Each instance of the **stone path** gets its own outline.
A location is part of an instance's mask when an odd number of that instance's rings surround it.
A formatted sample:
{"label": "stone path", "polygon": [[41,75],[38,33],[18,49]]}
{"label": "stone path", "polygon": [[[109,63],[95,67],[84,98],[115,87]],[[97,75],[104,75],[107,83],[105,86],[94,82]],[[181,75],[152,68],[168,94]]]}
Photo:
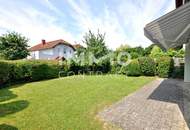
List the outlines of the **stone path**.
{"label": "stone path", "polygon": [[[167,79],[165,80],[161,79],[157,79],[142,88],[136,92],[126,97],[117,103],[106,109],[102,112],[99,113],[100,118],[104,120],[105,122],[113,124],[120,128],[124,130],[189,130],[187,125],[188,123],[190,107],[186,105],[186,110],[184,110],[184,101],[188,102],[190,100],[184,100],[183,91],[184,83],[179,80]],[[186,85],[186,88],[190,87],[190,85]]]}

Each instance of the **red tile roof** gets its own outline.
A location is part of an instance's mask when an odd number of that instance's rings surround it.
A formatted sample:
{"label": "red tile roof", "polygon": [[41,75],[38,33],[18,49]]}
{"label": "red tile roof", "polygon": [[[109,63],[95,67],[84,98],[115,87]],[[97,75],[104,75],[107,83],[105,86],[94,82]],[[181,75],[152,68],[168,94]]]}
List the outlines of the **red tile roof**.
{"label": "red tile roof", "polygon": [[48,49],[54,48],[56,45],[62,44],[70,47],[74,49],[75,51],[75,48],[69,43],[61,39],[57,40],[44,43],[46,44],[41,43],[34,46],[30,48],[29,47],[29,51],[34,51]]}

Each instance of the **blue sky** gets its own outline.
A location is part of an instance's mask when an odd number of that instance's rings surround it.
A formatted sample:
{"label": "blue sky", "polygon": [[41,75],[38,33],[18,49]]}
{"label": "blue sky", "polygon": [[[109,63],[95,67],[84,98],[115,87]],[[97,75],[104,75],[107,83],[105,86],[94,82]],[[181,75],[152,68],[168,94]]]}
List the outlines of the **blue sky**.
{"label": "blue sky", "polygon": [[146,47],[152,43],[144,36],[143,29],[146,24],[159,17],[167,13],[175,8],[175,0],[0,0],[0,34],[6,33],[8,31],[16,31],[24,35],[30,39],[29,45],[31,46],[41,42],[41,39],[46,39],[46,41],[59,39],[63,39],[71,43],[78,43],[83,44],[82,39],[84,35],[89,29],[96,33],[98,29],[103,33],[106,33],[106,45],[110,48],[114,49],[118,47],[122,44],[127,44],[133,47],[138,46]]}

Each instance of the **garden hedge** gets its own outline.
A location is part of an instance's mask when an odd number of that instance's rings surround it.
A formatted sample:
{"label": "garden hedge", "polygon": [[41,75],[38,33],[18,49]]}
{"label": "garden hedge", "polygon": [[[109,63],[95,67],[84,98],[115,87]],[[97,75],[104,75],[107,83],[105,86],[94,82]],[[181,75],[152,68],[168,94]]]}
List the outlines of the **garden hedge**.
{"label": "garden hedge", "polygon": [[60,68],[57,62],[50,61],[30,60],[20,60],[16,61],[0,61],[0,85],[2,85],[6,83],[11,83],[27,81],[36,81],[41,80],[54,78],[58,77],[59,72]]}
{"label": "garden hedge", "polygon": [[[59,65],[58,62],[54,61],[34,60],[28,60],[6,61],[0,61],[0,85],[7,84],[5,83],[26,82],[35,81],[47,79],[55,78],[59,76],[59,71],[64,72],[63,76],[67,76],[68,72],[73,72],[78,75],[78,72],[87,74],[92,71],[95,72],[100,71],[103,73],[111,73],[109,72],[116,74],[125,74],[129,76],[141,76],[139,75],[148,76],[152,76],[157,75],[164,78],[168,77],[173,76],[172,74],[174,67],[173,59],[170,57],[160,57],[156,59],[155,60],[149,57],[143,57],[136,59],[132,60],[130,64],[127,66],[122,66],[115,62],[111,65],[109,59],[102,60],[102,61],[97,64],[88,65],[88,64],[84,65],[80,65],[80,64],[72,60],[69,64],[65,61],[63,65]],[[178,72],[177,70],[176,73]]]}
{"label": "garden hedge", "polygon": [[172,76],[172,74],[174,67],[174,62],[172,58],[170,57],[160,57],[156,59],[157,67],[157,74],[158,76],[163,78],[167,78],[171,76]]}
{"label": "garden hedge", "polygon": [[1,85],[8,81],[9,77],[9,75],[10,67],[8,63],[3,61],[0,61],[0,85]]}
{"label": "garden hedge", "polygon": [[140,62],[136,59],[134,59],[134,61],[133,59],[127,67],[127,76],[140,76],[141,75],[141,71],[139,63]]}
{"label": "garden hedge", "polygon": [[156,64],[154,60],[155,59],[153,59],[149,57],[142,57],[138,59],[140,67],[142,74],[142,75],[149,76],[154,76],[156,72]]}
{"label": "garden hedge", "polygon": [[115,61],[114,60],[111,66],[111,73],[114,74],[118,74],[122,73],[121,70],[122,70],[122,66],[120,65]]}

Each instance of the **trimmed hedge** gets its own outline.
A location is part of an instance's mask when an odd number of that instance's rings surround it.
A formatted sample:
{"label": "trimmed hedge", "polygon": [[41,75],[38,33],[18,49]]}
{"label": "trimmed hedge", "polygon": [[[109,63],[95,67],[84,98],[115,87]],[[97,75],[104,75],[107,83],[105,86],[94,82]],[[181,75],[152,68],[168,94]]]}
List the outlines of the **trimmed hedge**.
{"label": "trimmed hedge", "polygon": [[115,61],[114,61],[111,66],[111,73],[114,74],[120,74],[122,69],[122,66],[120,65]]}
{"label": "trimmed hedge", "polygon": [[130,64],[127,66],[127,76],[140,76],[141,75],[141,71],[140,67],[139,62],[136,58],[135,60],[132,60]]}
{"label": "trimmed hedge", "polygon": [[171,76],[172,76],[172,74],[174,67],[174,62],[172,58],[170,57],[160,57],[156,59],[157,65],[157,74],[158,76],[163,78],[167,78]]}
{"label": "trimmed hedge", "polygon": [[58,77],[59,72],[60,68],[57,62],[50,61],[34,60],[19,60],[17,61],[0,61],[0,85],[10,82],[9,83],[21,82],[28,81],[26,82],[32,81],[36,81],[41,80],[54,78]]}
{"label": "trimmed hedge", "polygon": [[0,85],[1,85],[8,81],[9,77],[9,73],[10,67],[8,63],[6,62],[0,61]]}
{"label": "trimmed hedge", "polygon": [[[140,57],[142,58],[135,59],[131,61],[131,63],[127,66],[122,66],[115,62],[111,65],[109,59],[102,60],[102,61],[97,64],[87,65],[89,64],[83,65],[79,65],[81,64],[74,62],[76,61],[71,61],[70,63],[64,62],[64,64],[59,66],[58,62],[53,61],[35,60],[29,60],[7,61],[0,61],[0,85],[6,84],[7,83],[24,82],[37,81],[47,79],[55,78],[59,76],[59,72],[61,71],[63,76],[67,76],[69,72],[73,72],[78,75],[78,72],[88,74],[90,70],[90,72],[97,72],[101,71],[103,73],[111,73],[109,72],[116,74],[125,74],[129,76],[141,76],[139,75],[148,76],[152,76],[157,75],[160,77],[166,78],[172,76],[174,77],[174,73],[172,74],[174,67],[174,63],[172,58],[168,57],[160,57],[155,60],[149,57]],[[178,74],[178,71],[175,72]]]}
{"label": "trimmed hedge", "polygon": [[8,73],[9,73],[9,82],[14,82],[27,81],[25,80],[30,79],[31,75],[32,63],[24,61],[8,61],[7,63],[9,64],[10,68],[10,69]]}
{"label": "trimmed hedge", "polygon": [[142,75],[149,76],[154,76],[156,71],[156,64],[154,60],[155,59],[153,59],[149,57],[142,57],[138,59],[140,66],[140,70],[141,68]]}
{"label": "trimmed hedge", "polygon": [[35,63],[32,67],[31,75],[31,79],[32,81],[36,81],[45,79],[49,79],[58,77],[59,71],[59,66],[55,64],[51,63],[37,63],[36,65]]}

